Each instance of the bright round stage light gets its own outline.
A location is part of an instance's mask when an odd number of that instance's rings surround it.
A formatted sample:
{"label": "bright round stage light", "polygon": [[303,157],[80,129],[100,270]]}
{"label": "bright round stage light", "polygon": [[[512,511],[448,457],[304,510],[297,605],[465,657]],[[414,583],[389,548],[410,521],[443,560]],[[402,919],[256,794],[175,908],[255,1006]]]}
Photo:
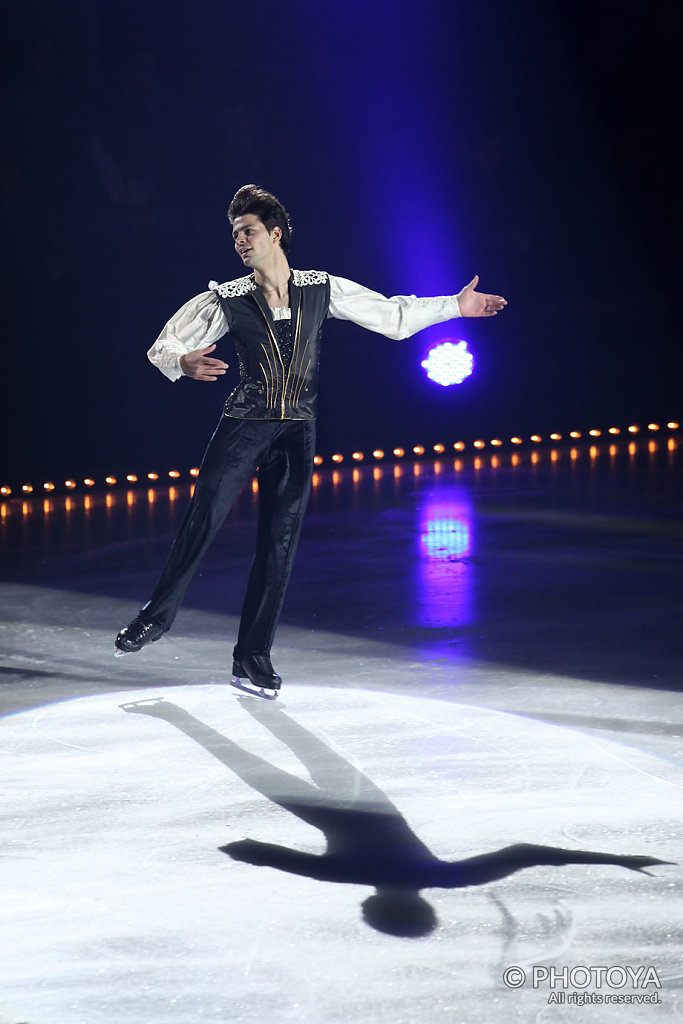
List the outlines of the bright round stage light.
{"label": "bright round stage light", "polygon": [[440,385],[445,386],[462,383],[473,372],[473,356],[467,349],[467,344],[464,340],[457,343],[446,341],[431,348],[427,356],[421,363],[429,378]]}

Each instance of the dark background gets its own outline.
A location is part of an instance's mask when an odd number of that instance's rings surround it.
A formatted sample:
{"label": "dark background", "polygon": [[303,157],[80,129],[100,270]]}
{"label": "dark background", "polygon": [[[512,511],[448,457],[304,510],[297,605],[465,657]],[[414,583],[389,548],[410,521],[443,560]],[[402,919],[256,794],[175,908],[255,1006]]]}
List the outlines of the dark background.
{"label": "dark background", "polygon": [[[4,41],[1,69],[5,116],[0,181],[0,208],[4,228],[1,481],[196,465],[231,382],[170,384],[144,356],[170,314],[213,279],[242,276],[224,216],[231,196],[245,181],[261,183],[282,198],[294,221],[291,265],[344,275],[388,294],[455,292],[478,271],[483,289],[505,294],[510,307],[495,320],[453,322],[398,344],[338,321],[327,324],[323,352],[319,451],[436,441],[664,420],[680,415],[681,361],[677,311],[681,258],[679,49],[683,19],[679,2],[423,1],[320,3],[150,2],[146,0],[25,0],[3,3]],[[461,386],[443,389],[428,382],[419,364],[427,345],[440,337],[465,338],[476,357],[475,375]],[[228,338],[219,353],[233,361]]]}

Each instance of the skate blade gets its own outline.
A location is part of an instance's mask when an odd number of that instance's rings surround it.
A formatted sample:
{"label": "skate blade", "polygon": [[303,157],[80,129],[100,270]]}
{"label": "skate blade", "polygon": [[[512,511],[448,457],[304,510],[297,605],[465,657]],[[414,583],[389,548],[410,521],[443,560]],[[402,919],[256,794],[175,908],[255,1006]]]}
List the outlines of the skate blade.
{"label": "skate blade", "polygon": [[272,701],[278,699],[278,691],[267,690],[261,687],[257,687],[249,681],[244,681],[238,677],[233,676],[229,684],[241,692],[265,700]]}
{"label": "skate blade", "polygon": [[118,649],[120,648],[115,648],[113,655],[116,657],[121,657],[132,652],[128,652]]}

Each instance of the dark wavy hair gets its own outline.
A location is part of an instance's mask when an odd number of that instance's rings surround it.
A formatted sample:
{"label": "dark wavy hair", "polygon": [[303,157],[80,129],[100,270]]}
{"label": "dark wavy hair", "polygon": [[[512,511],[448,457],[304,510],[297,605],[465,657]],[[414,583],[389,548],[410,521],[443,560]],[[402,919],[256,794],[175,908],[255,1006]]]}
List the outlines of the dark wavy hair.
{"label": "dark wavy hair", "polygon": [[237,191],[230,204],[228,211],[228,218],[232,226],[237,217],[249,214],[257,215],[270,234],[277,225],[282,231],[280,243],[283,253],[288,254],[291,234],[291,227],[289,215],[278,199],[271,193],[253,184],[248,184],[243,186]]}

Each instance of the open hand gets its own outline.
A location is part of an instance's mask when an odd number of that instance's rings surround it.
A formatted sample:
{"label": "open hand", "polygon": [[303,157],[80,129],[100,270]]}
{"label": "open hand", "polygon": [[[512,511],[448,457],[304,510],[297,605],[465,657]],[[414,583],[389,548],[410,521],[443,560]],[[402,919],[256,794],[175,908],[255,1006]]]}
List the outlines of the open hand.
{"label": "open hand", "polygon": [[463,317],[487,317],[495,315],[508,304],[502,296],[480,293],[475,290],[479,280],[478,275],[475,275],[471,282],[462,289],[457,295],[460,312]]}
{"label": "open hand", "polygon": [[207,347],[198,349],[181,356],[179,361],[180,367],[184,375],[198,380],[215,381],[221,375],[225,374],[228,364],[219,359],[209,357],[207,354],[217,348],[215,343]]}

